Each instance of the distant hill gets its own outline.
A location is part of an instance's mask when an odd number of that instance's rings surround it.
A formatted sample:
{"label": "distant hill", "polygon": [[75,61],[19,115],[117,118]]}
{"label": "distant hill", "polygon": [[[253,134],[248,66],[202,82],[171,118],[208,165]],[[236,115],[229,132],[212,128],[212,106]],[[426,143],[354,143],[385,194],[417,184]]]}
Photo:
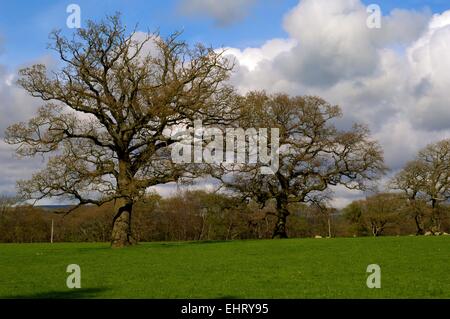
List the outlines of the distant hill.
{"label": "distant hill", "polygon": [[40,206],[35,206],[36,208],[40,208],[44,210],[50,211],[61,210],[65,210],[70,208],[74,206],[72,205],[42,205]]}

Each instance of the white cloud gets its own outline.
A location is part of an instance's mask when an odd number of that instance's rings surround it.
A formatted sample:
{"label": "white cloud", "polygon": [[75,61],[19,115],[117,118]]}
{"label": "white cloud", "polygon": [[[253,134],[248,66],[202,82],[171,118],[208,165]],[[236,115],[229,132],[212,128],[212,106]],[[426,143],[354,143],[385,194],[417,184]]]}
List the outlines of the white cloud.
{"label": "white cloud", "polygon": [[182,14],[189,16],[206,16],[212,18],[218,26],[226,26],[238,22],[247,16],[248,12],[256,2],[256,0],[226,0],[222,1],[212,0],[180,0],[179,9]]}
{"label": "white cloud", "polygon": [[272,60],[276,57],[282,53],[290,51],[297,43],[294,39],[274,39],[268,41],[260,48],[247,48],[243,50],[236,49],[232,48],[225,48],[227,54],[234,55],[241,66],[247,67],[249,71],[254,71],[258,64],[263,62]]}
{"label": "white cloud", "polygon": [[367,27],[367,20],[368,14],[364,5],[358,0],[336,0],[332,1],[320,0],[303,0],[285,18],[284,26],[290,37],[296,39],[299,43],[289,55],[283,55],[279,63],[285,75],[293,81],[297,81],[310,86],[325,87],[335,84],[343,80],[353,79],[357,77],[370,76],[376,72],[379,61],[379,49],[394,45],[405,44],[416,38],[425,29],[429,14],[425,12],[420,13],[401,10],[396,10],[384,18],[381,29],[371,29]]}
{"label": "white cloud", "polygon": [[[27,92],[15,84],[17,77],[17,70],[10,70],[5,66],[0,65],[0,161],[0,165],[2,173],[0,180],[0,193],[14,194],[16,192],[15,185],[17,180],[29,178],[38,168],[42,168],[45,163],[39,156],[34,158],[24,159],[20,159],[15,156],[15,147],[7,144],[3,141],[5,130],[12,124],[23,121],[27,121],[36,114],[39,106],[43,104],[41,100],[30,96]],[[30,64],[41,63],[48,65],[50,67],[54,66],[54,61],[50,58],[46,56],[31,62]]]}
{"label": "white cloud", "polygon": [[450,127],[450,110],[449,93],[448,89],[450,86],[450,10],[440,15],[434,15],[429,25],[427,32],[415,42],[412,46],[408,48],[407,55],[410,68],[410,84],[414,99],[412,115],[411,119],[413,123],[428,130],[438,130]]}
{"label": "white cloud", "polygon": [[[1,114],[0,119],[0,138],[4,138],[4,132],[8,126],[20,121],[27,121],[31,116],[36,114],[38,107],[44,103],[39,99],[31,97],[25,90],[17,86],[15,83],[17,79],[17,70],[9,70],[5,67],[0,65],[0,110]],[[55,65],[55,61],[48,56],[44,56],[28,64],[30,65],[38,63],[44,64],[51,68]]]}
{"label": "white cloud", "polygon": [[15,186],[17,180],[23,179],[27,179],[38,169],[43,167],[45,163],[38,157],[27,159],[18,159],[14,154],[14,147],[10,145],[7,145],[4,141],[0,139],[0,163],[2,174],[0,181],[0,194],[15,194],[16,190]]}
{"label": "white cloud", "polygon": [[367,14],[363,5],[358,0],[313,1],[312,0],[301,1],[286,17],[283,25],[290,36],[299,41],[299,45],[292,50],[291,54],[283,56],[280,65],[285,75],[293,81],[297,81],[311,85],[329,85],[335,83],[339,79],[369,74],[375,69],[377,60],[372,37],[366,25]]}
{"label": "white cloud", "polygon": [[350,191],[346,188],[343,186],[333,186],[335,187],[331,187],[332,195],[332,197],[330,203],[331,206],[337,208],[343,208],[355,200],[361,199],[365,197],[363,192],[361,191],[355,191],[357,190]]}

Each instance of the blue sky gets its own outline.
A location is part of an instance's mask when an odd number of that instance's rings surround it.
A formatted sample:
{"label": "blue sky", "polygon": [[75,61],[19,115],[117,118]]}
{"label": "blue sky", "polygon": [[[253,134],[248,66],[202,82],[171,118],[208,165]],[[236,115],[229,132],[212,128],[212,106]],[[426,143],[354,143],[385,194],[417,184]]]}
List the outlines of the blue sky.
{"label": "blue sky", "polygon": [[[117,11],[122,12],[125,23],[131,26],[139,23],[140,29],[144,30],[148,28],[152,30],[160,29],[162,34],[167,34],[175,30],[184,30],[184,38],[192,42],[202,42],[215,47],[224,46],[230,46],[240,48],[260,46],[266,39],[278,38],[287,36],[282,26],[283,17],[289,10],[297,4],[299,0],[256,0],[245,18],[226,26],[219,26],[209,17],[200,15],[195,17],[183,15],[180,9],[180,0],[159,1],[155,0],[108,0],[90,1],[86,0],[70,1],[52,0],[30,1],[19,0],[15,1],[0,0],[0,36],[4,41],[0,57],[0,63],[13,68],[50,53],[46,48],[48,41],[48,34],[54,29],[64,29],[67,16],[66,9],[67,5],[74,3],[80,5],[82,12],[82,19],[99,19],[107,13],[111,14]],[[430,8],[433,12],[442,12],[450,6],[448,0],[410,0],[402,1],[376,0],[365,0],[365,4],[376,3],[380,5],[384,14],[395,8],[415,9],[420,10],[426,7]]]}
{"label": "blue sky", "polygon": [[207,17],[186,17],[180,11],[178,1],[137,0],[123,1],[116,0],[84,1],[59,1],[55,0],[33,1],[10,1],[0,0],[0,33],[6,42],[4,46],[0,62],[12,64],[23,63],[46,53],[46,45],[48,41],[48,34],[54,29],[64,29],[67,16],[66,10],[67,4],[76,3],[81,7],[82,19],[98,19],[103,17],[106,13],[111,14],[120,11],[126,24],[133,27],[137,22],[140,29],[160,30],[162,34],[167,34],[176,30],[184,30],[184,38],[189,41],[200,42],[215,46],[228,46],[243,47],[260,45],[266,39],[285,36],[281,27],[283,15],[296,4],[297,0],[277,0],[259,1],[243,21],[224,27],[217,26]]}

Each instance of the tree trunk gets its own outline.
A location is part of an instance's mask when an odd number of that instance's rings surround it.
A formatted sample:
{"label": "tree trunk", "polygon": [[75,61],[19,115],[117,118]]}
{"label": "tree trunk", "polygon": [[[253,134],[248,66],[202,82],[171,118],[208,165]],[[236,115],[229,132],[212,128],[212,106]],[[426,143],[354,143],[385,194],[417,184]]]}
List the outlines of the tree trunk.
{"label": "tree trunk", "polygon": [[415,219],[416,226],[417,230],[416,235],[424,235],[425,231],[424,233],[424,227],[423,229],[421,221],[421,217],[420,215],[416,215],[414,219]]}
{"label": "tree trunk", "polygon": [[279,239],[288,238],[288,236],[286,230],[286,225],[287,217],[289,214],[289,212],[287,208],[287,201],[286,201],[282,199],[277,199],[277,220],[274,231],[272,237],[273,239],[277,238]]}
{"label": "tree trunk", "polygon": [[431,223],[431,229],[430,229],[433,234],[440,232],[440,226],[441,228],[440,222],[440,218],[439,214],[440,214],[439,210],[440,208],[436,199],[432,199],[432,204]]}
{"label": "tree trunk", "polygon": [[331,217],[328,213],[328,237],[330,238],[332,237],[331,228]]}
{"label": "tree trunk", "polygon": [[377,235],[377,233],[376,226],[372,224],[371,227],[373,237],[376,237]]}
{"label": "tree trunk", "polygon": [[229,225],[227,232],[226,239],[227,240],[229,240],[231,238],[231,234],[233,226],[233,225],[232,221]]}
{"label": "tree trunk", "polygon": [[114,216],[112,232],[111,239],[111,246],[114,248],[122,248],[134,244],[134,240],[132,239],[131,228],[131,219],[132,209],[133,203],[125,198],[120,198],[116,200],[115,207],[116,215]]}

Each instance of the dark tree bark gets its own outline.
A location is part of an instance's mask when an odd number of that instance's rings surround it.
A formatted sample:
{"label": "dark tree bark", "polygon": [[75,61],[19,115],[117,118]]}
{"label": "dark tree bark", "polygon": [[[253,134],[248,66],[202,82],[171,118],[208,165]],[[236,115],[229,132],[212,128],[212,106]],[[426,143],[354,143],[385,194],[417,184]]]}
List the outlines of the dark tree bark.
{"label": "dark tree bark", "polygon": [[414,220],[415,220],[416,228],[417,228],[416,235],[421,236],[419,235],[424,235],[424,229],[422,225],[421,216],[419,215],[415,215]]}
{"label": "dark tree bark", "polygon": [[287,216],[283,214],[279,214],[278,217],[272,237],[274,239],[283,239],[288,238],[286,227]]}
{"label": "dark tree bark", "polygon": [[287,207],[287,203],[285,199],[277,199],[277,220],[272,237],[273,239],[277,238],[278,239],[283,239],[288,238],[286,227],[287,218],[290,214]]}
{"label": "dark tree bark", "polygon": [[114,205],[116,213],[114,217],[113,222],[111,238],[111,244],[113,248],[122,248],[134,244],[135,242],[132,237],[131,227],[131,223],[132,211],[133,203],[125,198],[117,199],[115,205]]}

